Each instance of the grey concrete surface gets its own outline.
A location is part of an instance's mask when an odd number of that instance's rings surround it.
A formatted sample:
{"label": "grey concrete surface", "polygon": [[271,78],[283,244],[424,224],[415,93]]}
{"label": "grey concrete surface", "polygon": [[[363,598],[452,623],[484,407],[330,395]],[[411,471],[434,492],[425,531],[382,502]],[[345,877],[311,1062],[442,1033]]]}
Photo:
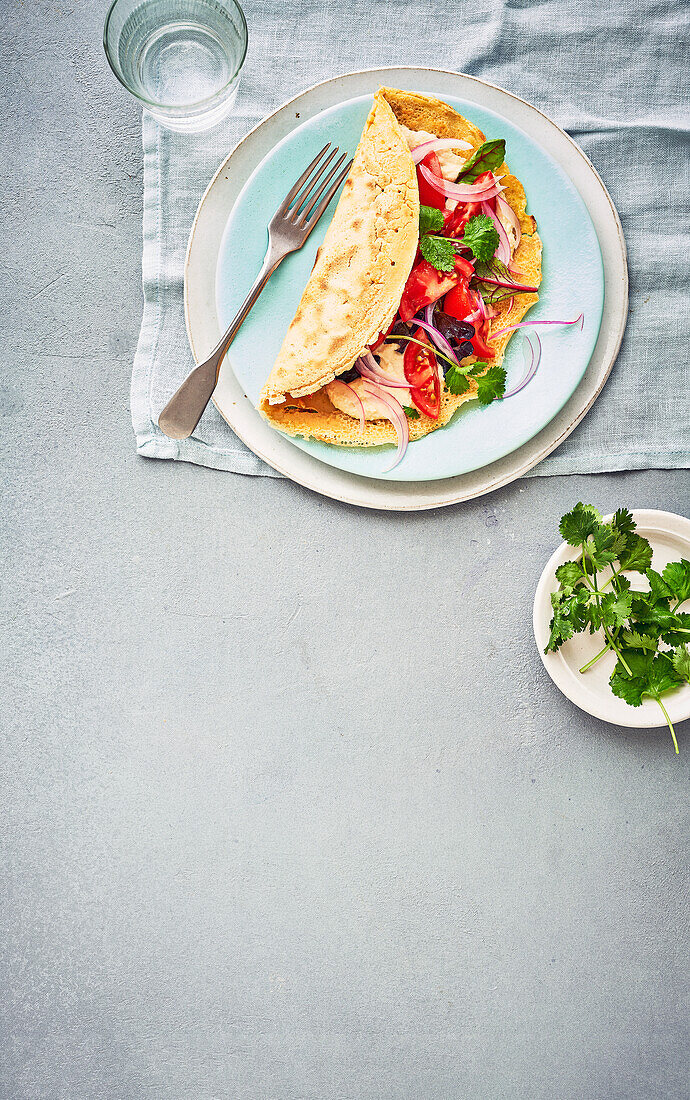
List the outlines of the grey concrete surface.
{"label": "grey concrete surface", "polygon": [[687,725],[679,730],[680,759],[663,730],[629,732],[591,720],[562,698],[543,672],[530,630],[532,595],[563,510],[577,500],[688,511],[689,479],[685,471],[528,480],[458,509],[413,516],[364,513],[324,500],[287,482],[221,474],[136,458],[127,409],[130,366],[140,318],[141,162],[138,113],[104,69],[99,42],[102,4],[2,1],[3,191],[2,317],[3,620],[0,1096],[4,1098],[403,1098],[407,1100],[679,1100],[687,1096]]}

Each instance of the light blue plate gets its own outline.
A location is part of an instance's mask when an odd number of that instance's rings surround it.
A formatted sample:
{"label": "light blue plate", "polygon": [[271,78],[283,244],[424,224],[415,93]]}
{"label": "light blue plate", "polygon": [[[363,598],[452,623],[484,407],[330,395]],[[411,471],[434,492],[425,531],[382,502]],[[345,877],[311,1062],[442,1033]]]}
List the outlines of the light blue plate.
{"label": "light blue plate", "polygon": [[[585,312],[584,328],[539,327],[544,350],[537,375],[518,395],[483,408],[474,401],[465,403],[447,426],[409,445],[404,461],[389,473],[381,472],[391,461],[392,447],[362,449],[337,447],[310,440],[290,439],[297,446],[330,465],[360,475],[397,481],[424,481],[456,476],[494,462],[529,441],[561,410],[582,379],[597,341],[604,302],[603,266],[597,235],[581,197],[563,171],[527,134],[491,111],[448,95],[446,100],[485,132],[487,138],[505,137],[507,164],[526,189],[529,212],[535,216],[544,248],[540,301],[528,313],[529,320],[572,319]],[[267,243],[266,226],[291,185],[325,142],[330,140],[354,154],[373,97],[365,96],[343,102],[305,122],[280,141],[253,172],[235,203],[221,242],[216,278],[217,311],[222,330],[230,323],[261,266]],[[251,400],[255,403],[273,365],[308,278],[337,201],[337,196],[302,250],[287,257],[271,279],[228,351],[228,361]],[[509,345],[504,359],[508,390],[519,381],[525,370],[519,331]]]}

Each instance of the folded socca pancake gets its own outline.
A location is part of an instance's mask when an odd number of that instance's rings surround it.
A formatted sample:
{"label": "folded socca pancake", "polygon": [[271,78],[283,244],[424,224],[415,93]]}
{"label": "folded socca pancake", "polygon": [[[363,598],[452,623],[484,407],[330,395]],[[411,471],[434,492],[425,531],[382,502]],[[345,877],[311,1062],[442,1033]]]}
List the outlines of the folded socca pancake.
{"label": "folded socca pancake", "polygon": [[[426,132],[440,138],[457,137],[472,148],[452,152],[465,161],[486,140],[482,132],[448,105],[431,97],[383,87],[376,96],[333,218],[275,364],[257,406],[264,417],[279,430],[339,445],[372,446],[396,442],[396,429],[388,419],[367,420],[362,433],[358,419],[334,407],[325,389],[329,382],[351,368],[361,354],[390,326],[399,308],[402,293],[416,257],[419,234],[419,197],[416,172],[405,130]],[[534,219],[526,213],[525,190],[504,164],[495,174],[503,176],[504,197],[519,219],[522,234],[512,258],[525,282],[537,287],[541,280],[541,244]],[[408,422],[411,441],[445,425],[464,401],[476,396],[476,381],[470,380],[470,390],[455,396],[442,384],[439,419],[422,414]],[[539,296],[535,293],[517,293],[512,301],[499,302],[486,333],[520,322]],[[495,353],[489,366],[501,364],[511,332],[494,341]]]}

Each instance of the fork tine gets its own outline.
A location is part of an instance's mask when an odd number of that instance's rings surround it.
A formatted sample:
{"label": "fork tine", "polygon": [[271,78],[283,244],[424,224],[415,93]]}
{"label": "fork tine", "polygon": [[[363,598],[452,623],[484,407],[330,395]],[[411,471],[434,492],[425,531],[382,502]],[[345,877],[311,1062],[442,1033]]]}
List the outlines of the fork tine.
{"label": "fork tine", "polygon": [[307,222],[305,227],[309,232],[313,229],[338,189],[347,176],[353,163],[352,158],[346,165],[330,187],[325,195]]}
{"label": "fork tine", "polygon": [[320,162],[318,166],[304,185],[300,190],[293,201],[285,212],[285,217],[296,217],[301,207],[309,200],[311,190],[317,185],[338,152],[338,147],[335,147],[324,161]]}
{"label": "fork tine", "polygon": [[321,150],[289,191],[280,205],[276,213],[281,213],[286,210],[307,178],[326,152],[330,147],[331,143],[329,141]]}
{"label": "fork tine", "polygon": [[346,159],[348,153],[344,153],[332,168],[319,187],[295,222],[298,227],[304,227],[309,215],[331,180]]}

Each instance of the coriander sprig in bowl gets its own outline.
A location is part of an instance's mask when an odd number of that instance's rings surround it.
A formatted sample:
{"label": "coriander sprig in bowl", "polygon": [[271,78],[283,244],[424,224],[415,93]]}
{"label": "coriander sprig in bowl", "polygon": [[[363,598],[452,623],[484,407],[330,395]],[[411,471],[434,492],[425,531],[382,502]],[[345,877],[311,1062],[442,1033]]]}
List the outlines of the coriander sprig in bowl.
{"label": "coriander sprig in bowl", "polygon": [[[659,724],[641,717],[628,722],[615,706],[611,693],[632,708],[640,708],[649,699],[658,707],[678,749],[668,698],[674,700],[676,719],[690,716],[686,698],[690,693],[690,613],[682,609],[690,594],[690,561],[685,556],[654,569],[652,544],[638,529],[635,517],[625,507],[605,519],[594,506],[579,503],[560,520],[560,532],[568,546],[560,548],[546,569],[535,602],[535,634],[544,654],[544,663],[555,681],[576,703],[597,716],[625,724],[646,725]],[[684,549],[690,558],[690,521],[666,513],[640,512],[653,542],[665,538],[671,554]],[[551,619],[548,632],[545,627],[548,603],[544,584],[550,587]],[[589,648],[586,660],[574,661],[576,642],[581,650]],[[599,674],[591,681],[591,676],[607,663],[608,681]],[[668,536],[664,530],[670,521],[673,532]],[[561,658],[558,668],[553,663],[555,653]]]}

